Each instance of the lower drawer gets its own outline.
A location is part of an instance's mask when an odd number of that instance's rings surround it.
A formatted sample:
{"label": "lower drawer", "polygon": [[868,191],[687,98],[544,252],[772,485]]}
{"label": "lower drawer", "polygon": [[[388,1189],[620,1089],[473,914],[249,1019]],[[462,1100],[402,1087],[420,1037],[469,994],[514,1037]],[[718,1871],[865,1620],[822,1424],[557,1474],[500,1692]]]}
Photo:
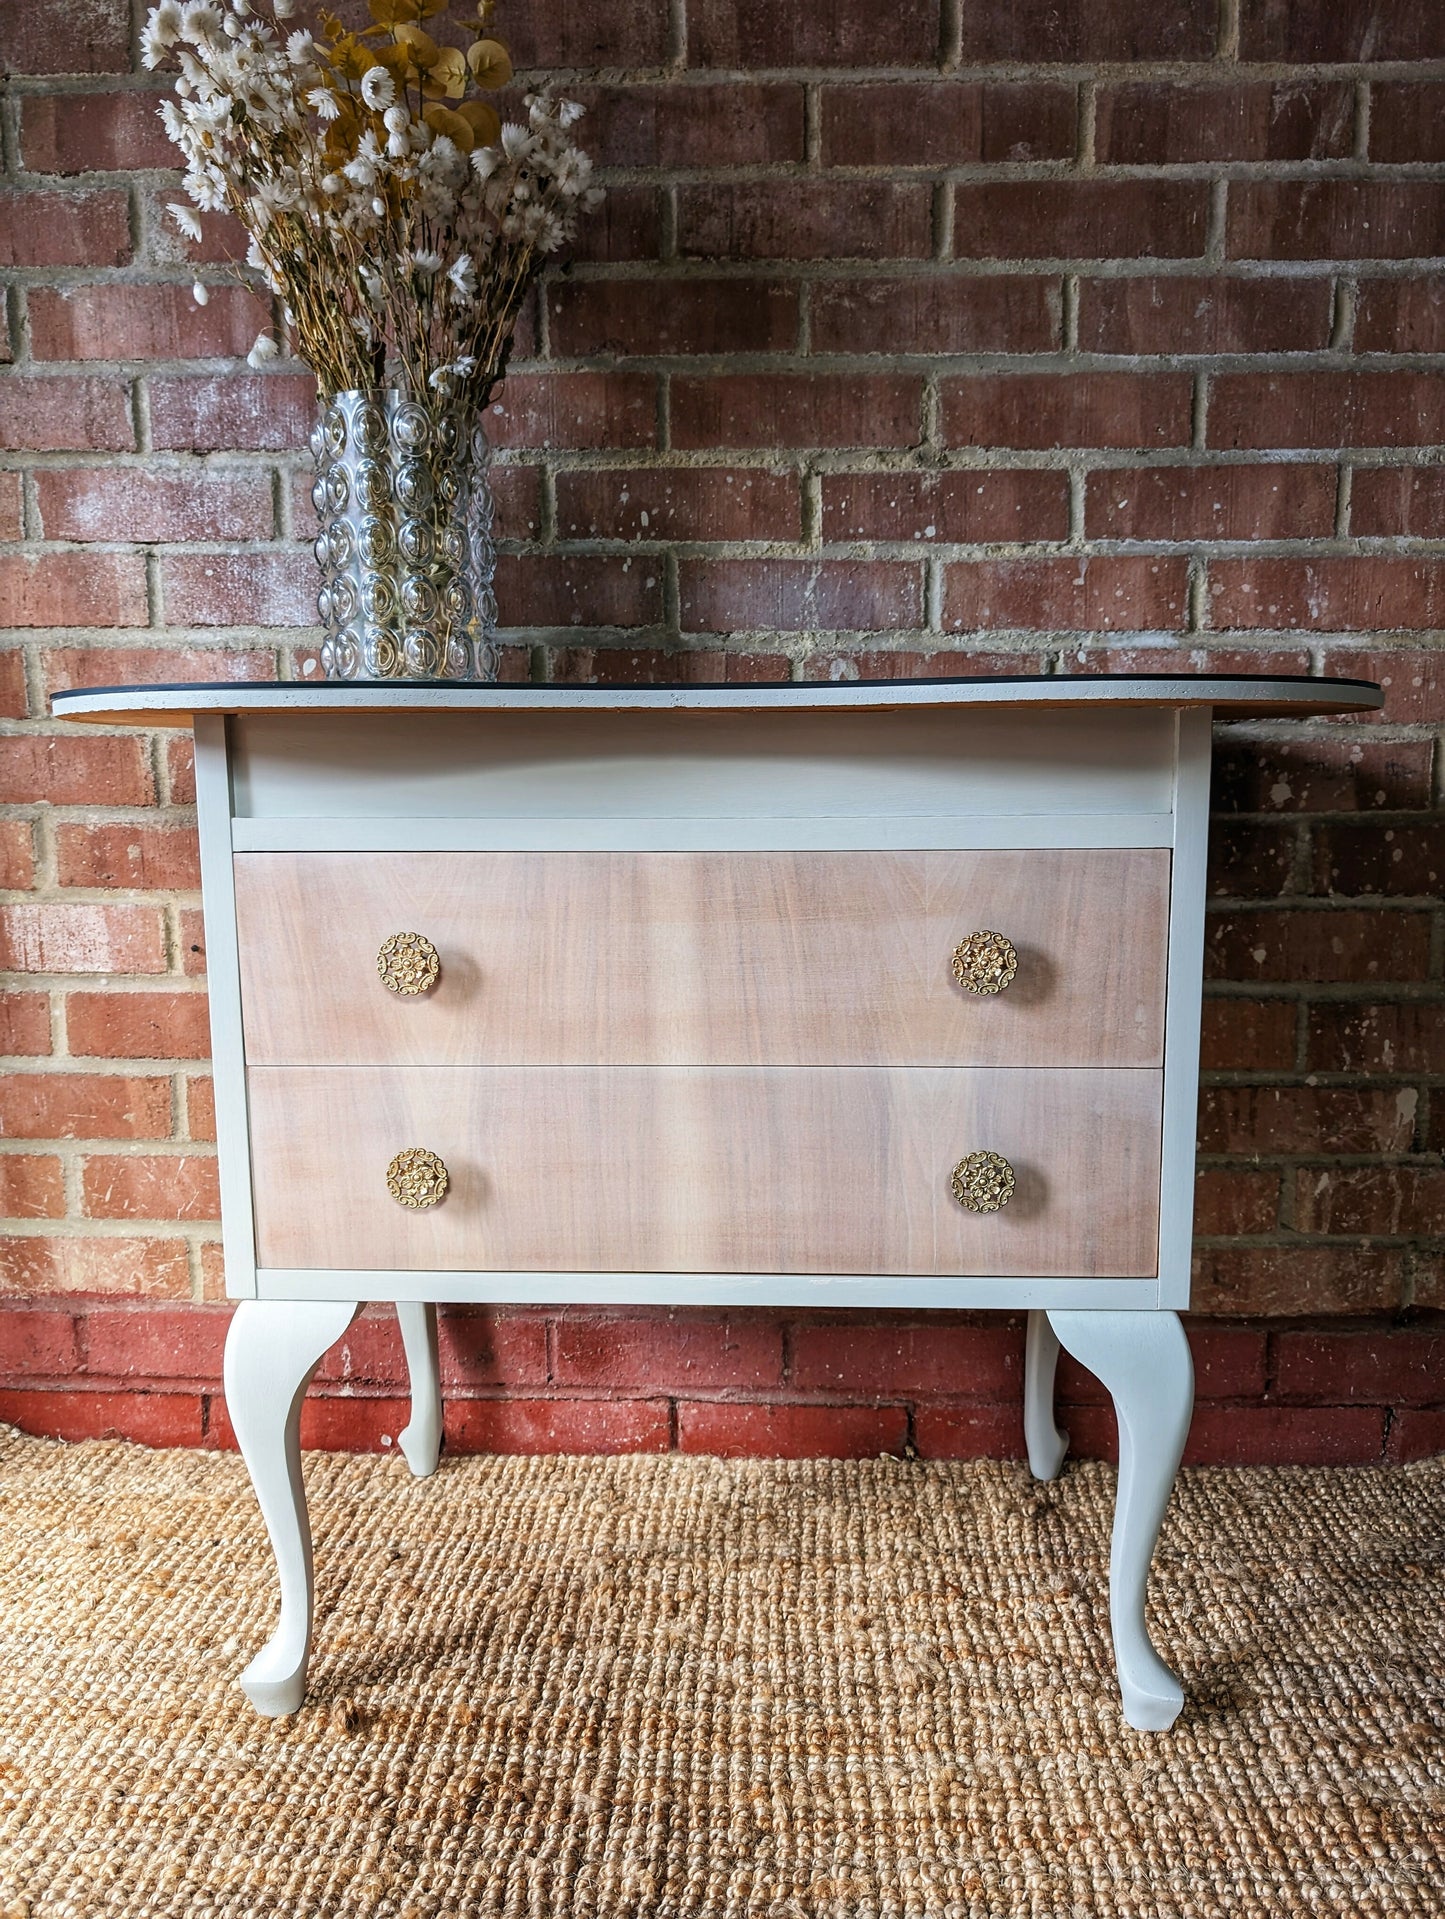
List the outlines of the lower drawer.
{"label": "lower drawer", "polygon": [[[248,1075],[258,1262],[263,1268],[1127,1277],[1156,1272],[1162,1076],[1152,1071],[1085,1069],[567,1067],[383,1069],[254,1067]],[[1004,1155],[1017,1176],[1012,1201],[994,1213],[967,1212],[950,1191],[955,1163],[979,1149]],[[445,1199],[427,1210],[408,1210],[389,1195],[385,1173],[394,1154],[421,1146],[441,1157],[450,1177]]]}

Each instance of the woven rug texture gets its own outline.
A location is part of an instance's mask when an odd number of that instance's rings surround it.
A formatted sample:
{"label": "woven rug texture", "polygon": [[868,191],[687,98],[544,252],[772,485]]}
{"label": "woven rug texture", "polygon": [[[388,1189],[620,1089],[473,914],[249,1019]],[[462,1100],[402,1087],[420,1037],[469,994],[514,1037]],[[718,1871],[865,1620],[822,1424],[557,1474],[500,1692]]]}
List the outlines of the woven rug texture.
{"label": "woven rug texture", "polygon": [[1170,1734],[1133,1733],[1120,1719],[1106,1624],[1113,1472],[1084,1463],[1039,1486],[1021,1464],[460,1457],[416,1483],[400,1458],[306,1455],[318,1565],[317,1632],[307,1706],[281,1721],[255,1716],[234,1681],[274,1622],[275,1575],[240,1459],[106,1442],[67,1446],[0,1430],[0,1915],[7,1919],[169,1914],[178,1919],[474,1919],[1270,1919],[1294,1915],[1437,1919],[1445,1912],[1445,1459],[1394,1469],[1203,1469],[1182,1474],[1155,1562],[1150,1621],[1189,1698]]}

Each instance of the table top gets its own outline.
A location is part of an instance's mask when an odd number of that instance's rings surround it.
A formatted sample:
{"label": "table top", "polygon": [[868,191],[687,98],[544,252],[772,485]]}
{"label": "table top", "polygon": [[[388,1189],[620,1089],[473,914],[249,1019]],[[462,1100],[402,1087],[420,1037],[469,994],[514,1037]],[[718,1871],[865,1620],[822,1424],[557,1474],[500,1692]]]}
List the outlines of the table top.
{"label": "table top", "polygon": [[55,717],[100,724],[157,727],[189,727],[197,715],[315,714],[614,711],[737,712],[898,710],[908,708],[1026,707],[1044,709],[1091,707],[1211,707],[1224,718],[1305,716],[1378,711],[1384,698],[1377,683],[1311,676],[1099,675],[773,683],[754,685],[600,686],[393,682],[235,682],[83,688],[56,693],[51,704]]}

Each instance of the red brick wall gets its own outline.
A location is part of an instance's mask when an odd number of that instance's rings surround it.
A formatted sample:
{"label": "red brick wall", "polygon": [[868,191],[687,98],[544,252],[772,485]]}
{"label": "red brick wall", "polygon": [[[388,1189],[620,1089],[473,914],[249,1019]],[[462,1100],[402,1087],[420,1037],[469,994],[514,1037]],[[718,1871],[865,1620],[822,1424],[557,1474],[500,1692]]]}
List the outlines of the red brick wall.
{"label": "red brick wall", "polygon": [[[553,273],[525,324],[497,427],[508,674],[574,681],[1184,667],[1368,674],[1388,686],[1380,721],[1237,727],[1219,738],[1199,1204],[1200,1457],[1370,1458],[1445,1446],[1442,1102],[1440,726],[1445,605],[1445,11],[1431,0],[853,0],[645,0],[614,8],[504,0],[500,23],[521,56],[580,88],[611,196],[570,271]],[[252,375],[241,361],[266,308],[226,282],[218,245],[198,270],[157,216],[176,184],[121,0],[31,0],[0,15],[0,53],[16,75],[5,104],[0,261],[9,288],[0,502],[0,848],[5,1081],[0,1089],[0,1414],[41,1430],[220,1441],[221,1280],[189,760],[175,737],[66,733],[46,720],[48,693],[82,681],[289,674],[309,641],[308,377],[291,366]],[[1017,1451],[1018,1327],[1007,1322],[524,1312],[449,1318],[453,1444]],[[368,1317],[326,1375],[314,1435],[374,1445],[398,1426],[399,1355],[385,1320]],[[1067,1375],[1080,1442],[1105,1445],[1109,1420],[1084,1379]],[[202,311],[186,291],[196,271],[215,288]]]}

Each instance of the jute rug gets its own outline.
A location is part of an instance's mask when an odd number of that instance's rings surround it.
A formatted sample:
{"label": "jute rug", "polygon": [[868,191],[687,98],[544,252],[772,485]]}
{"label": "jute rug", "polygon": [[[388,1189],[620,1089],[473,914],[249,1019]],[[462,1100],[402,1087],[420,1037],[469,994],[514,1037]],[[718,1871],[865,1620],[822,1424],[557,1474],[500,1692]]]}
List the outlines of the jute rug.
{"label": "jute rug", "polygon": [[727,1462],[692,1457],[457,1459],[417,1484],[398,1458],[307,1456],[321,1589],[311,1701],[289,1720],[254,1717],[233,1682],[272,1622],[275,1589],[263,1531],[237,1458],[99,1443],[66,1447],[0,1430],[0,1913],[7,1919],[90,1919],[90,1915],[296,1915],[298,1919],[671,1919],[1040,1919],[1442,1915],[1445,1895],[1445,1460],[1397,1470],[1202,1470],[1182,1477],[1157,1562],[1152,1616],[1191,1696],[1169,1735],[1131,1733],[1117,1709],[1107,1634],[1105,1576],[1113,1475],[1100,1465],[1072,1465],[1056,1486],[1036,1487],[1020,1465]]}

